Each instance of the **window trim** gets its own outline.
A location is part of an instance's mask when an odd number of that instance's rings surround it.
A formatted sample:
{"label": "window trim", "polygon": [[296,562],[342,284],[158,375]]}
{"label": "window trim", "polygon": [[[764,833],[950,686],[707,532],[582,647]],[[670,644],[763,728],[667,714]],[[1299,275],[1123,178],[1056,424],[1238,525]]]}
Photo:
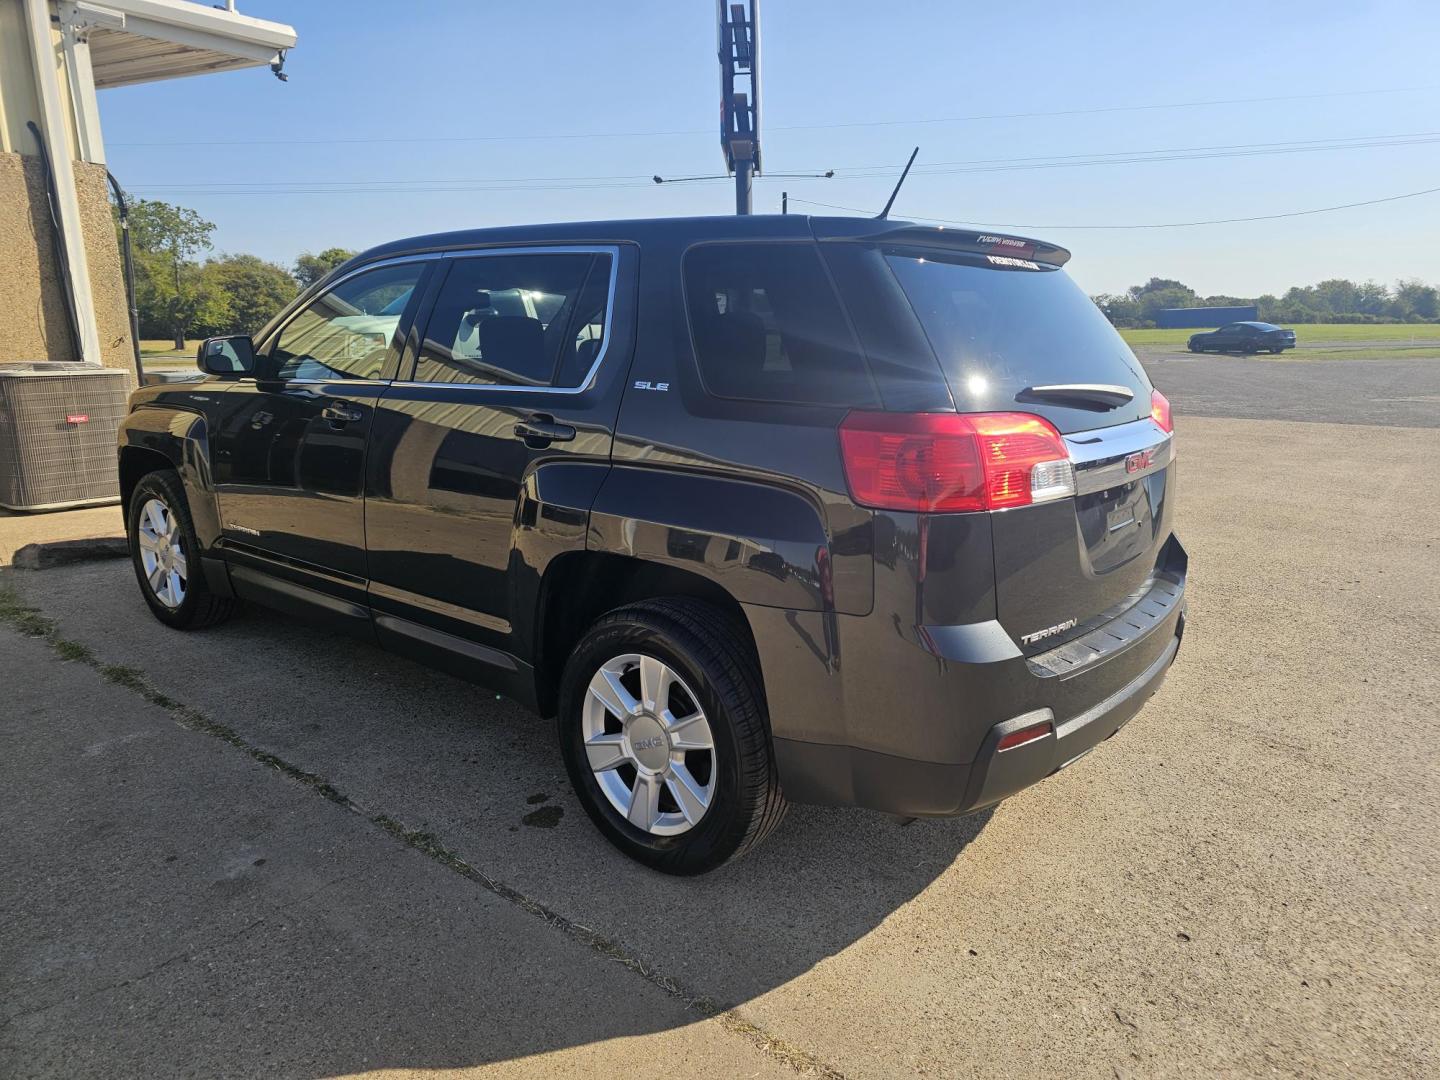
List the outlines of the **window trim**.
{"label": "window trim", "polygon": [[[284,330],[316,301],[360,274],[393,265],[438,260],[440,253],[418,253],[377,260],[354,268],[307,296],[302,296],[293,309],[284,315],[265,337],[263,351],[257,350],[265,359],[268,364]],[[239,381],[277,383],[288,386],[344,384],[387,385],[394,383],[394,378],[365,379],[340,377],[331,379],[282,379],[274,375],[263,378],[252,376]],[[405,323],[404,313],[387,347],[387,352],[393,352],[397,368],[404,355],[404,338],[397,347],[396,335]],[[423,272],[416,288],[426,283]],[[387,354],[386,367],[390,366],[391,357]]]}
{"label": "window trim", "polygon": [[564,244],[535,244],[531,245],[453,250],[429,256],[447,261],[521,255],[608,254],[610,261],[601,348],[581,382],[575,387],[536,386],[515,384],[426,381],[414,379],[429,324],[439,297],[439,292],[432,296],[423,314],[425,327],[419,344],[409,366],[410,379],[396,379],[391,382],[392,387],[405,389],[424,388],[461,389],[491,392],[520,392],[532,394],[576,395],[591,389],[610,350],[613,336],[612,331],[620,265],[620,249],[619,245]]}

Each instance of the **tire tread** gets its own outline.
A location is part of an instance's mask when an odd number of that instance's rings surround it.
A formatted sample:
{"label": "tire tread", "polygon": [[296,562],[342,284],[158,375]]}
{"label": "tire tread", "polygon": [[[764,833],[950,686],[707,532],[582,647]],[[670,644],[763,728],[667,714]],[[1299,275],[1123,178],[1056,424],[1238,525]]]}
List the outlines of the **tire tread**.
{"label": "tire tread", "polygon": [[658,624],[704,668],[718,696],[724,699],[740,750],[739,835],[730,834],[717,846],[719,858],[696,864],[681,851],[659,855],[652,861],[658,870],[682,874],[703,872],[740,857],[763,841],[782,821],[788,806],[780,786],[770,738],[768,718],[758,658],[734,616],[712,605],[687,598],[646,599],[612,611],[598,619],[587,635],[613,625]]}
{"label": "tire tread", "polygon": [[144,581],[140,582],[142,592],[153,612],[167,625],[178,629],[195,630],[208,628],[227,620],[235,610],[236,602],[233,598],[217,596],[209,588],[199,564],[200,555],[193,520],[179,475],[174,469],[162,469],[147,474],[136,484],[127,513],[127,536],[132,546],[132,559],[139,579],[141,572],[133,547],[133,519],[136,508],[148,485],[158,489],[177,518],[188,541],[192,557],[196,563],[195,572],[187,580],[187,600],[194,600],[187,609],[184,605],[176,611],[163,613],[153,604]]}

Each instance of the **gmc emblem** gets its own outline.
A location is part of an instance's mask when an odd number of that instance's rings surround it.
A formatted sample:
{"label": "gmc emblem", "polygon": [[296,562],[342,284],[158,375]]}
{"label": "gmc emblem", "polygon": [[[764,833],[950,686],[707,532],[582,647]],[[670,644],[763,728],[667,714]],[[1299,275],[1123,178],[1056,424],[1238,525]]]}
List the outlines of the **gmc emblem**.
{"label": "gmc emblem", "polygon": [[1155,448],[1151,447],[1128,455],[1125,459],[1125,468],[1128,475],[1148,468],[1153,464],[1155,456]]}

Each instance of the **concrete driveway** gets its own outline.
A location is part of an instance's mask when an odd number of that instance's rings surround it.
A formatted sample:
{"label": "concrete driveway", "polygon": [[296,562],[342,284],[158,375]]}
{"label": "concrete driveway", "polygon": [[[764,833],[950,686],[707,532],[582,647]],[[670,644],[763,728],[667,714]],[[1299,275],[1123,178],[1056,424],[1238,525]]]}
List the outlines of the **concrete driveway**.
{"label": "concrete driveway", "polygon": [[699,880],[672,880],[631,865],[600,840],[568,790],[549,726],[467,684],[255,609],[208,633],[169,632],[147,615],[125,562],[5,574],[11,596],[0,631],[0,857],[0,1074],[14,1076],[411,1074],[473,1070],[510,1074],[957,1076],[1435,1075],[1440,1014],[1440,719],[1440,430],[1186,417],[1180,428],[1180,532],[1192,555],[1191,625],[1171,680],[1133,723],[1083,762],[978,818],[905,824],[861,812],[795,807],[777,835],[747,860]]}

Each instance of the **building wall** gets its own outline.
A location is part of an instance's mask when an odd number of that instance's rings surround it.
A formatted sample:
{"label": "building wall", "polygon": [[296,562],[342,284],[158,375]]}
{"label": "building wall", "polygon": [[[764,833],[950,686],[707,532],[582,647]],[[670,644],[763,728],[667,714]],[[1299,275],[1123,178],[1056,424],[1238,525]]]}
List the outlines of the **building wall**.
{"label": "building wall", "polygon": [[[65,290],[59,274],[43,164],[37,155],[0,152],[0,298],[0,361],[73,361],[79,359],[64,303]],[[74,165],[86,247],[104,366],[134,369],[121,259],[108,197],[104,166],[76,161]]]}
{"label": "building wall", "polygon": [[1256,305],[1203,307],[1161,309],[1156,313],[1155,320],[1157,328],[1213,328],[1240,321],[1252,321],[1258,318]]}

